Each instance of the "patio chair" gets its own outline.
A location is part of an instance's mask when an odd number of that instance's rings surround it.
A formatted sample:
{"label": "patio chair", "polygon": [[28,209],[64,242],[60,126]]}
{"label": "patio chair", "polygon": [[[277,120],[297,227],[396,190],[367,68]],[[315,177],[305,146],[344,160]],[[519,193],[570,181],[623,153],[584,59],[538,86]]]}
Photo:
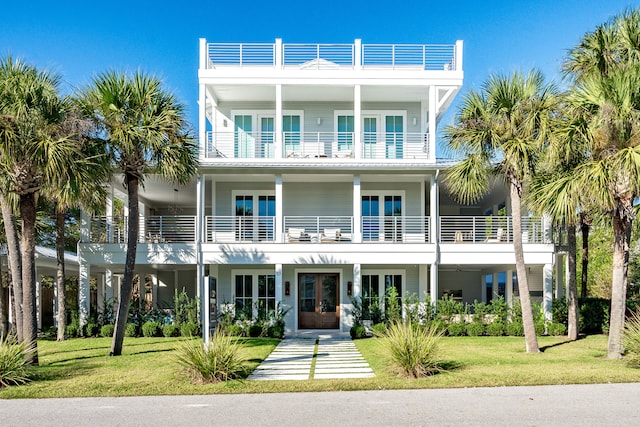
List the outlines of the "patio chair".
{"label": "patio chair", "polygon": [[292,242],[299,242],[305,238],[307,237],[307,235],[304,228],[289,228],[287,234],[287,241]]}
{"label": "patio chair", "polygon": [[321,236],[321,242],[330,241],[340,241],[341,237],[341,229],[339,228],[325,228],[322,233]]}
{"label": "patio chair", "polygon": [[496,233],[496,237],[494,238],[487,238],[485,241],[485,242],[490,243],[498,243],[504,240],[504,229],[502,228],[497,228]]}

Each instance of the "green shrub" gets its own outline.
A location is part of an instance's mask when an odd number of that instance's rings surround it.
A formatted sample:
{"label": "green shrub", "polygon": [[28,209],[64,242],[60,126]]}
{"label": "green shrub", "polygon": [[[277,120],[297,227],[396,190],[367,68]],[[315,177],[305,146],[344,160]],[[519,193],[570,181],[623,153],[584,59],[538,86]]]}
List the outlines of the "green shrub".
{"label": "green shrub", "polygon": [[8,338],[0,341],[0,388],[15,385],[23,384],[29,381],[32,371],[27,359],[28,353],[34,351],[26,349],[25,343],[18,343],[14,338]]}
{"label": "green shrub", "polygon": [[537,319],[534,322],[534,326],[537,337],[545,334],[546,327],[546,322],[542,319]]}
{"label": "green shrub", "polygon": [[450,324],[449,324],[447,328],[447,332],[449,336],[462,336],[466,335],[466,324],[463,322],[455,322]]}
{"label": "green shrub", "polygon": [[398,370],[401,375],[415,378],[422,377],[434,374],[441,370],[440,360],[437,357],[437,346],[442,333],[438,331],[438,327],[433,324],[427,327],[419,325],[415,325],[410,322],[395,322],[389,325],[383,343],[390,355],[392,362]]}
{"label": "green shrub", "polygon": [[269,326],[267,330],[267,336],[273,338],[281,339],[284,338],[284,333],[285,331],[283,326],[278,324],[270,326]]}
{"label": "green shrub", "polygon": [[115,328],[113,324],[106,324],[102,326],[100,330],[100,335],[103,337],[112,337],[114,332],[114,328]]}
{"label": "green shrub", "polygon": [[553,322],[562,324],[567,325],[568,319],[568,304],[567,299],[563,298],[558,299],[552,299],[552,308],[551,310]]}
{"label": "green shrub", "polygon": [[625,359],[628,365],[635,368],[640,368],[640,312],[636,311],[630,315],[626,322],[623,337],[623,342],[626,352]]}
{"label": "green shrub", "polygon": [[156,337],[161,335],[162,331],[160,324],[157,322],[148,321],[150,322],[145,322],[142,326],[142,333],[144,337]]}
{"label": "green shrub", "polygon": [[162,328],[162,333],[164,337],[176,337],[180,335],[180,329],[175,325],[167,324],[169,325],[164,325]]}
{"label": "green shrub", "polygon": [[180,326],[180,331],[182,336],[185,337],[189,337],[198,336],[199,334],[199,329],[198,325],[194,322],[186,322]]}
{"label": "green shrub", "polygon": [[261,336],[263,331],[263,327],[261,323],[254,323],[249,326],[249,336],[252,337],[259,337]]}
{"label": "green shrub", "polygon": [[72,324],[67,325],[65,329],[65,333],[67,337],[72,338],[79,336],[79,329],[77,325],[72,323]]}
{"label": "green shrub", "polygon": [[401,320],[402,315],[401,302],[397,290],[393,285],[386,291],[385,308],[385,316],[388,323],[393,323]]}
{"label": "green shrub", "polygon": [[135,337],[139,336],[139,330],[138,325],[132,323],[128,323],[126,326],[125,333],[125,337]]}
{"label": "green shrub", "polygon": [[352,339],[360,339],[365,338],[367,337],[366,333],[366,329],[364,326],[360,325],[355,325],[351,327],[350,331],[350,335]]}
{"label": "green shrub", "polygon": [[557,336],[566,335],[567,331],[567,327],[562,323],[561,323],[552,322],[548,324],[548,334],[552,336]]}
{"label": "green shrub", "polygon": [[186,342],[178,349],[177,356],[178,362],[191,374],[193,381],[205,383],[218,382],[241,377],[245,372],[245,360],[241,355],[239,346],[236,339],[224,334],[222,328],[218,328],[215,334],[210,340],[208,346],[203,346],[201,340],[190,340]]}
{"label": "green shrub", "polygon": [[472,336],[481,336],[484,334],[485,328],[484,324],[480,322],[473,322],[466,325],[466,329],[467,335]]}
{"label": "green shrub", "polygon": [[91,337],[98,335],[98,334],[100,330],[100,326],[96,323],[90,322],[85,325],[85,335]]}
{"label": "green shrub", "polygon": [[373,324],[372,329],[373,335],[377,337],[380,337],[385,335],[387,331],[387,327],[385,323],[375,323],[377,324]]}
{"label": "green shrub", "polygon": [[494,321],[486,326],[486,334],[489,336],[503,336],[505,333],[505,324],[501,321]]}
{"label": "green shrub", "polygon": [[610,302],[608,299],[598,298],[579,298],[579,328],[580,332],[588,334],[595,334],[604,333],[609,328],[609,320]]}
{"label": "green shrub", "polygon": [[515,322],[510,322],[507,324],[506,331],[509,336],[524,336],[524,329],[523,325],[521,321],[513,321]]}
{"label": "green shrub", "polygon": [[433,320],[427,324],[429,325],[427,326],[436,328],[437,331],[443,335],[446,333],[448,325],[444,320],[438,319],[437,320]]}
{"label": "green shrub", "polygon": [[237,323],[233,323],[224,327],[224,331],[227,335],[241,337],[239,336],[243,336],[244,331],[241,325],[235,324]]}

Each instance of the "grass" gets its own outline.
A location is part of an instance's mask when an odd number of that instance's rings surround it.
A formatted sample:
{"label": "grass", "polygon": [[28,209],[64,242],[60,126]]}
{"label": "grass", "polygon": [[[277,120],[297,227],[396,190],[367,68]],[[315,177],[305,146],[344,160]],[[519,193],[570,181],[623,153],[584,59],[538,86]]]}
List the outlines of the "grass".
{"label": "grass", "polygon": [[[119,357],[108,357],[110,338],[75,339],[60,343],[43,340],[38,342],[40,366],[35,369],[34,381],[28,384],[0,389],[0,398],[25,398],[189,394],[242,393],[419,388],[433,388],[617,382],[640,382],[640,370],[628,367],[624,360],[606,360],[607,336],[595,335],[573,342],[555,337],[539,337],[539,343],[544,352],[540,354],[525,354],[523,337],[449,337],[441,339],[438,349],[445,372],[425,378],[411,379],[396,376],[380,339],[356,340],[356,344],[375,372],[376,378],[362,379],[292,381],[248,381],[241,379],[213,384],[192,384],[190,375],[176,362],[176,348],[188,338],[125,338],[123,355]],[[239,340],[250,369],[254,368],[268,355],[278,342],[274,339],[248,338]]]}

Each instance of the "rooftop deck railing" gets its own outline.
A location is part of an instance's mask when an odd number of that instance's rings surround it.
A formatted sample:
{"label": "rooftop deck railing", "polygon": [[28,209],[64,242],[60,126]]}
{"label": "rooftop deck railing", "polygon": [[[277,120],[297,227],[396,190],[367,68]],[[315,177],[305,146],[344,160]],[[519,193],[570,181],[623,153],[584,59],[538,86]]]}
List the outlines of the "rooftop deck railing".
{"label": "rooftop deck railing", "polygon": [[[439,241],[442,243],[513,243],[513,218],[509,216],[443,216],[439,218],[440,224],[440,232]],[[537,217],[522,217],[522,239],[523,243],[549,243],[550,239],[544,226],[542,218]]]}
{"label": "rooftop deck railing", "polygon": [[300,69],[380,68],[438,70],[457,70],[456,56],[457,44],[363,44],[359,45],[353,44],[273,44],[251,43],[206,43],[207,68],[213,68],[229,66],[265,66],[277,68],[287,68],[296,67]]}

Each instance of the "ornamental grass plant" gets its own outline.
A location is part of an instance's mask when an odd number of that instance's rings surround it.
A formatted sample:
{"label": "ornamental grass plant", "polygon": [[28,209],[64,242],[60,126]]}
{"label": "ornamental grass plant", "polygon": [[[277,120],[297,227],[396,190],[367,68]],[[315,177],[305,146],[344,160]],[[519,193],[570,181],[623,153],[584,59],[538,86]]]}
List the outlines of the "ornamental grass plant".
{"label": "ornamental grass plant", "polygon": [[245,358],[241,356],[241,349],[236,338],[226,335],[219,327],[210,339],[208,345],[204,345],[200,340],[190,340],[181,345],[177,350],[177,360],[187,371],[191,376],[193,382],[200,383],[214,383],[239,378],[246,374]]}
{"label": "ornamental grass plant", "polygon": [[16,385],[23,384],[29,381],[32,370],[27,361],[27,356],[29,351],[24,342],[18,343],[16,339],[12,337],[10,338],[0,338],[0,388],[6,387],[12,385]]}
{"label": "ornamental grass plant", "polygon": [[631,314],[627,320],[625,326],[623,341],[626,353],[625,358],[629,367],[640,368],[640,311],[637,311]]}
{"label": "ornamental grass plant", "polygon": [[432,375],[442,370],[441,364],[437,354],[438,342],[444,333],[434,323],[427,326],[414,323],[410,321],[397,321],[390,324],[385,334],[384,344],[395,367],[402,376],[417,378]]}

